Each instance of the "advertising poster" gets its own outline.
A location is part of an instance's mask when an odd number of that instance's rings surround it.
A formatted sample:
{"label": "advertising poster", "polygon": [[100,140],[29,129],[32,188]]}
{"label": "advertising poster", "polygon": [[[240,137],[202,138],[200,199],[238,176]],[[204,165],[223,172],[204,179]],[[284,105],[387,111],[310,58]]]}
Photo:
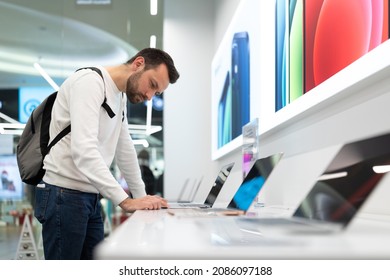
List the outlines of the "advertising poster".
{"label": "advertising poster", "polygon": [[279,110],[325,81],[385,41],[389,38],[389,0],[276,0],[275,11],[275,77],[275,111]]}
{"label": "advertising poster", "polygon": [[259,78],[255,75],[259,73],[258,67],[261,61],[259,56],[260,52],[260,22],[259,18],[260,8],[260,1],[241,1],[213,59],[212,66],[212,128],[213,158],[215,159],[229,152],[238,147],[242,144],[242,128],[260,113],[253,108],[259,103],[258,98],[260,93],[259,88]]}
{"label": "advertising poster", "polygon": [[19,172],[15,155],[0,155],[0,172],[1,176],[0,187],[0,200],[22,200],[22,183]]}

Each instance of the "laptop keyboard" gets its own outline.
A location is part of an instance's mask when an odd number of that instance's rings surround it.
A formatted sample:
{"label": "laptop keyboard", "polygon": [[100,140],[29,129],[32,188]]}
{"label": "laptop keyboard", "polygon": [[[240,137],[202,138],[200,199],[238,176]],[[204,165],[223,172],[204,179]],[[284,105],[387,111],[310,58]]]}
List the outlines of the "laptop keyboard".
{"label": "laptop keyboard", "polygon": [[172,209],[168,210],[168,213],[174,216],[181,217],[202,217],[217,216],[217,213],[212,211],[203,211],[197,208],[190,208],[186,209]]}
{"label": "laptop keyboard", "polygon": [[196,208],[208,208],[208,206],[204,204],[196,204],[186,203],[182,203],[178,205],[181,207]]}
{"label": "laptop keyboard", "polygon": [[295,232],[300,232],[298,231],[306,232],[329,233],[336,232],[340,227],[339,225],[335,224],[326,223],[322,223],[311,220],[305,220],[298,218],[290,217],[292,218],[256,218],[238,219],[237,222],[239,224],[243,227],[251,225],[251,227],[256,227],[264,229],[262,226],[269,226],[278,228],[283,229],[289,229]]}
{"label": "laptop keyboard", "polygon": [[220,220],[213,222],[211,233],[211,240],[213,244],[218,245],[228,245],[232,246],[236,245],[243,246],[288,246],[292,245],[292,243],[286,240],[267,235],[265,235],[260,231],[256,228],[251,229],[251,228],[244,229],[234,220],[228,219],[230,220]]}

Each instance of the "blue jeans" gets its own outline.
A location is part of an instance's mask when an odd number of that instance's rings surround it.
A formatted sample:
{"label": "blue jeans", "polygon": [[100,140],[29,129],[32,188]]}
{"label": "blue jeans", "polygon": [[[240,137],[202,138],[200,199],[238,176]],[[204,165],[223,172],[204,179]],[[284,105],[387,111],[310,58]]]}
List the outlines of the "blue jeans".
{"label": "blue jeans", "polygon": [[68,260],[93,259],[93,251],[96,245],[104,239],[104,228],[101,211],[100,199],[98,194],[86,193],[74,190],[63,188],[48,184],[46,183],[44,188],[36,187],[34,215],[42,225],[42,235],[45,259],[50,260]]}

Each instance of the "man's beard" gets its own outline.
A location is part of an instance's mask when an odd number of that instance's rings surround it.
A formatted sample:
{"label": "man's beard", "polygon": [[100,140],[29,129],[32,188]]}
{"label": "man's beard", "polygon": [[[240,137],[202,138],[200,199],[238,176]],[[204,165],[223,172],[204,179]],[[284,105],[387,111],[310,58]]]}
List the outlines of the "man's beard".
{"label": "man's beard", "polygon": [[133,74],[128,78],[126,86],[126,95],[130,102],[134,104],[141,103],[147,100],[144,95],[144,94],[139,91],[138,90],[138,82],[141,76],[144,71],[140,71]]}

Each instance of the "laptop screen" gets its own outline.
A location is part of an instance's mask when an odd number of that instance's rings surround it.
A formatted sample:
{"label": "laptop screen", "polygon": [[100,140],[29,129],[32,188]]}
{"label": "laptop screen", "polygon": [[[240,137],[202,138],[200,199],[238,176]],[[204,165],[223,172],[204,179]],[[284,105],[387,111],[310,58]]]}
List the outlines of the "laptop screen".
{"label": "laptop screen", "polygon": [[230,173],[230,172],[234,165],[234,163],[231,163],[227,165],[223,167],[222,167],[207,197],[204,204],[212,206],[214,203],[223,186],[227,179]]}
{"label": "laptop screen", "polygon": [[177,201],[181,202],[179,201],[185,201],[184,198],[185,191],[187,190],[188,186],[188,185],[190,178],[186,178],[186,179],[182,187],[177,200]]}
{"label": "laptop screen", "polygon": [[266,180],[274,168],[280,160],[282,156],[282,153],[278,153],[264,158],[257,159],[251,168],[249,172],[236,192],[233,198],[227,207],[230,209],[236,209],[244,211],[247,211],[256,197]]}
{"label": "laptop screen", "polygon": [[319,178],[309,193],[294,213],[294,217],[301,217],[316,220],[338,223],[345,226],[349,223],[385,174],[386,172],[390,171],[390,134],[380,136],[347,144],[342,147],[325,171]]}

